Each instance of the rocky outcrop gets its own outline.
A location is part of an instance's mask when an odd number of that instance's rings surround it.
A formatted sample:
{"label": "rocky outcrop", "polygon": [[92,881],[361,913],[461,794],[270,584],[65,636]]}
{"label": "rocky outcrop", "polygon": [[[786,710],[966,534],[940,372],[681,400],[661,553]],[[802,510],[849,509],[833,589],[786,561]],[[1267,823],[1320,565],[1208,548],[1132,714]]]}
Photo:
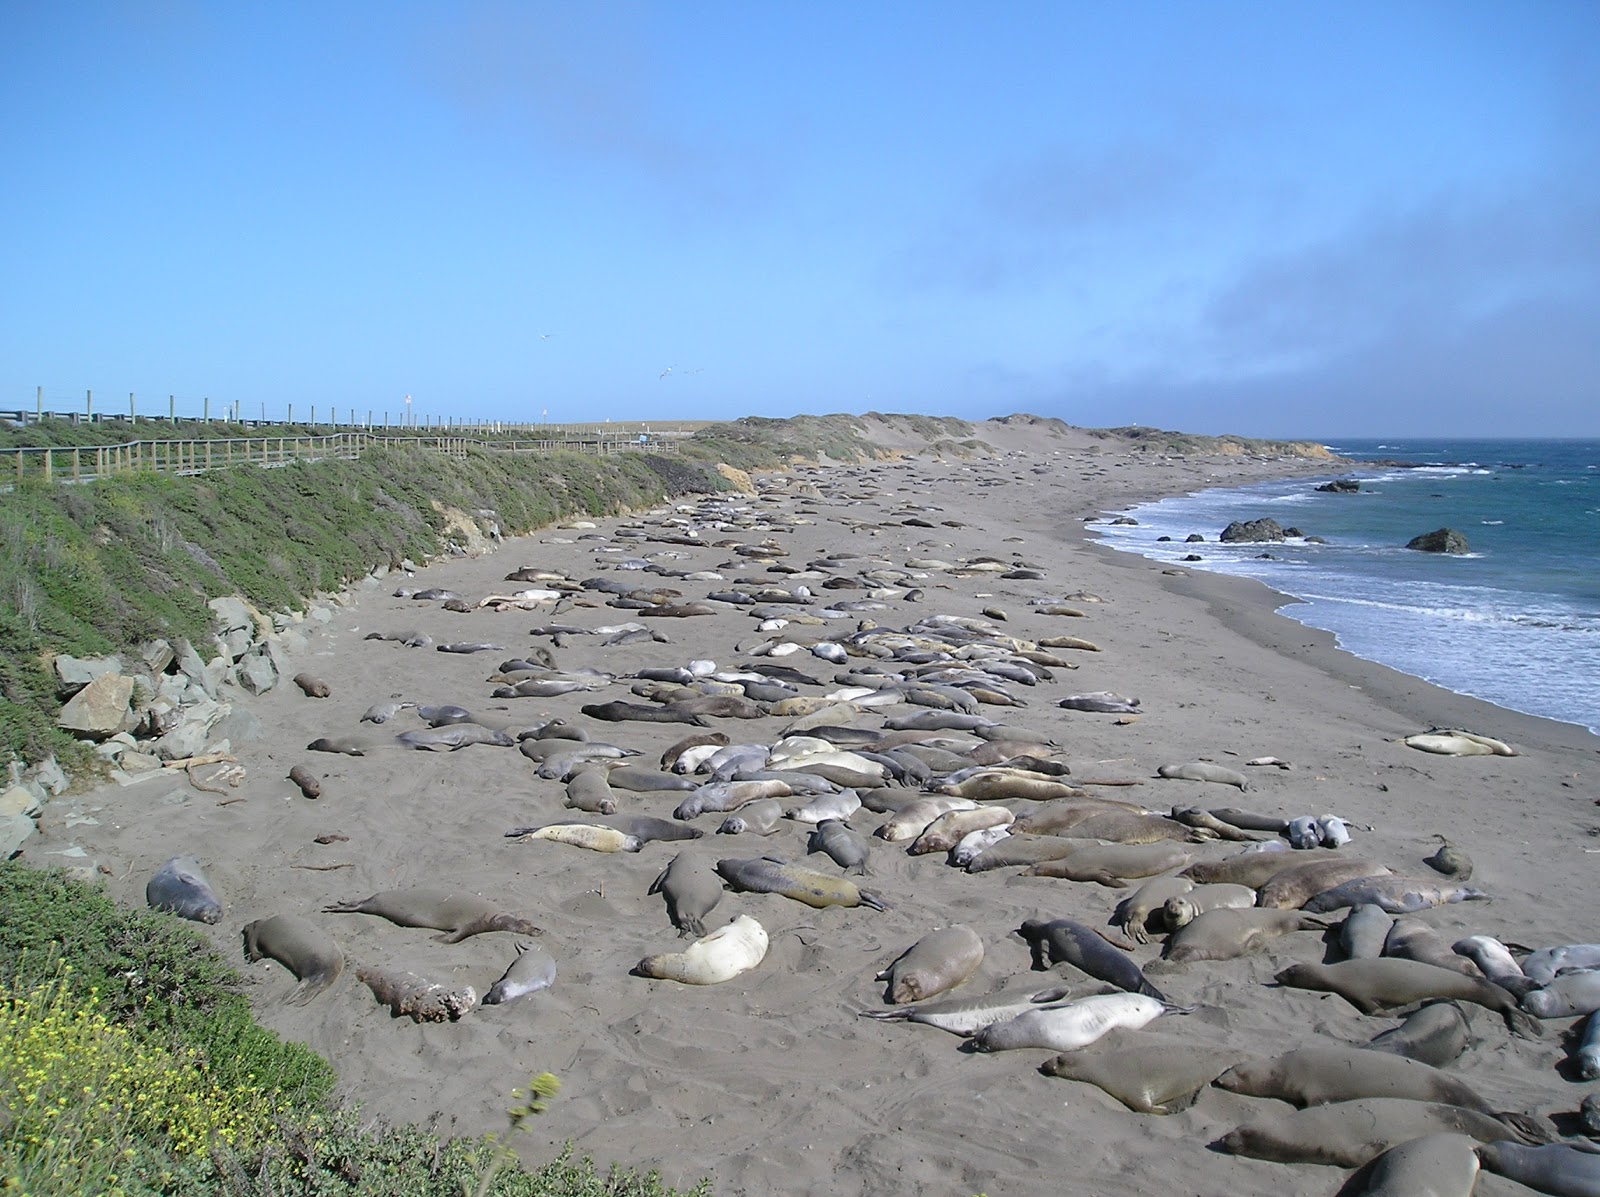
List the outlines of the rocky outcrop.
{"label": "rocky outcrop", "polygon": [[130,715],[129,704],[134,692],[134,680],[117,672],[103,672],[78,690],[64,706],[58,719],[58,726],[81,737],[100,740],[126,729],[125,724]]}
{"label": "rocky outcrop", "polygon": [[1353,479],[1337,479],[1313,488],[1318,492],[1341,494],[1347,494],[1360,493],[1360,481]]}
{"label": "rocky outcrop", "polygon": [[1469,553],[1469,548],[1465,536],[1458,531],[1448,527],[1444,527],[1418,536],[1407,542],[1406,548],[1423,552],[1453,554],[1459,555]]}
{"label": "rocky outcrop", "polygon": [[1279,542],[1286,539],[1286,531],[1271,517],[1245,521],[1233,521],[1222,532],[1219,539],[1225,543],[1250,542]]}

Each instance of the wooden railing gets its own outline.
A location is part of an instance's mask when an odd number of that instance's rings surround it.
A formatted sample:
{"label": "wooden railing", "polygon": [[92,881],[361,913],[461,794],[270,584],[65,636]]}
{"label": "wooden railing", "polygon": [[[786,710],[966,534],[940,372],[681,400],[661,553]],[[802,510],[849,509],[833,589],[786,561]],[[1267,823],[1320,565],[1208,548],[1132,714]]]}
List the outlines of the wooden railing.
{"label": "wooden railing", "polygon": [[457,436],[392,436],[354,431],[320,436],[270,436],[231,438],[136,440],[117,445],[13,448],[0,451],[0,460],[10,460],[9,477],[0,476],[0,484],[33,481],[79,483],[141,470],[186,475],[247,465],[270,469],[291,463],[338,459],[355,460],[365,449],[392,445],[421,448],[464,460],[470,450],[522,454],[563,451],[607,455],[624,452],[676,453],[678,446],[674,434],[653,434],[642,440],[638,437],[582,437],[558,439],[481,440]]}

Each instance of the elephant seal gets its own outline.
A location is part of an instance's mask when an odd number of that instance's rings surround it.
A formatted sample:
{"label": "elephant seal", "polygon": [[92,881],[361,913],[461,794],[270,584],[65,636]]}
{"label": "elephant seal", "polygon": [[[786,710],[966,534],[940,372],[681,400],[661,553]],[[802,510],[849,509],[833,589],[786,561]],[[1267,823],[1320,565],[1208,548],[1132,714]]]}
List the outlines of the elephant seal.
{"label": "elephant seal", "polygon": [[1231,769],[1208,762],[1197,761],[1180,764],[1159,766],[1157,772],[1161,778],[1185,780],[1230,785],[1244,791],[1249,790],[1249,783],[1243,775]]}
{"label": "elephant seal", "polygon": [[1569,944],[1538,949],[1526,957],[1522,963],[1522,969],[1526,977],[1537,986],[1547,985],[1559,974],[1565,972],[1600,967],[1600,944]]}
{"label": "elephant seal", "polygon": [[1363,1050],[1383,1052],[1406,1057],[1437,1067],[1442,1067],[1460,1057],[1468,1045],[1470,1036],[1468,1021],[1464,1010],[1455,1001],[1443,1000],[1428,1003],[1410,1015],[1398,1026],[1376,1036],[1363,1046]]}
{"label": "elephant seal", "polygon": [[670,920],[681,936],[692,935],[701,937],[707,934],[703,920],[720,901],[724,893],[723,882],[703,859],[680,852],[656,878],[647,891],[651,894],[661,893],[665,900]]}
{"label": "elephant seal", "polygon": [[1046,835],[1013,834],[1003,838],[970,860],[966,867],[968,873],[979,873],[1001,868],[1035,864],[1070,854],[1076,846],[1073,841],[1058,836]]}
{"label": "elephant seal", "polygon": [[977,1032],[970,1040],[976,1050],[986,1052],[1032,1048],[1043,1048],[1059,1052],[1069,1052],[1093,1043],[1110,1031],[1121,1028],[1139,1029],[1174,1007],[1156,998],[1135,992],[1087,997],[1075,1001],[1026,1011],[1005,1021],[993,1023]]}
{"label": "elephant seal", "polygon": [[1351,1176],[1335,1197],[1471,1197],[1479,1169],[1476,1142],[1469,1136],[1443,1131],[1400,1143],[1375,1158]]}
{"label": "elephant seal", "polygon": [[780,858],[768,856],[755,859],[724,859],[717,862],[715,871],[737,891],[761,893],[777,893],[816,908],[865,906],[882,911],[887,906],[877,894],[859,888],[851,881],[787,863]]}
{"label": "elephant seal", "polygon": [[612,827],[597,824],[559,823],[536,828],[518,828],[507,831],[504,836],[523,842],[543,840],[605,853],[641,851],[642,843],[637,837]]}
{"label": "elephant seal", "polygon": [[1275,874],[1258,889],[1258,905],[1271,908],[1300,908],[1312,898],[1348,881],[1388,873],[1387,867],[1361,860],[1342,857],[1296,864]]}
{"label": "elephant seal", "polygon": [[769,835],[780,829],[783,819],[783,806],[777,798],[755,800],[738,808],[737,812],[728,816],[717,829],[719,834],[744,834]]}
{"label": "elephant seal", "polygon": [[1036,970],[1064,961],[1070,963],[1086,974],[1130,993],[1143,995],[1164,1003],[1168,1000],[1147,978],[1135,963],[1094,929],[1066,919],[1049,920],[1029,919],[1022,924],[1017,933],[1031,946]]}
{"label": "elephant seal", "polygon": [[1338,858],[1342,855],[1333,850],[1317,849],[1292,852],[1280,841],[1276,847],[1271,843],[1248,849],[1218,861],[1200,861],[1183,870],[1181,875],[1200,883],[1213,884],[1240,884],[1260,889],[1278,873],[1313,861]]}
{"label": "elephant seal", "polygon": [[1506,1138],[1507,1126],[1493,1117],[1453,1105],[1388,1098],[1367,1098],[1313,1107],[1240,1126],[1215,1142],[1216,1148],[1235,1154],[1284,1163],[1315,1163],[1354,1168],[1362,1166],[1395,1145],[1426,1135],[1444,1132],[1465,1134],[1483,1144]]}
{"label": "elephant seal", "polygon": [[1299,1048],[1272,1058],[1239,1063],[1218,1077],[1215,1085],[1231,1092],[1286,1101],[1301,1108],[1368,1098],[1393,1098],[1457,1106],[1499,1119],[1519,1137],[1532,1142],[1551,1142],[1554,1132],[1532,1117],[1499,1111],[1461,1079],[1424,1063],[1401,1056],[1329,1043]]}
{"label": "elephant seal", "polygon": [[450,988],[406,971],[395,972],[377,967],[358,966],[356,973],[358,979],[369,988],[377,1000],[388,1007],[394,1017],[406,1016],[417,1022],[435,1022],[456,1021],[477,1007],[478,999],[475,989],[471,985]]}
{"label": "elephant seal", "polygon": [[405,747],[424,751],[449,752],[479,744],[501,747],[516,747],[517,743],[509,734],[469,722],[464,722],[408,731],[397,735],[396,740]]}
{"label": "elephant seal", "polygon": [[303,672],[293,676],[293,682],[306,696],[316,698],[328,698],[331,694],[331,689],[325,681],[309,673]]}
{"label": "elephant seal", "polygon": [[1158,877],[1147,882],[1119,904],[1113,914],[1112,925],[1120,927],[1133,942],[1141,944],[1148,942],[1150,930],[1163,931],[1167,929],[1166,908],[1168,901],[1186,894],[1194,888],[1194,882],[1184,877]]}
{"label": "elephant seal", "polygon": [[658,841],[676,841],[698,839],[705,835],[702,829],[687,826],[681,823],[646,815],[615,816],[615,821],[608,824],[618,830],[637,839],[642,844]]}
{"label": "elephant seal", "polygon": [[921,855],[936,852],[948,852],[972,832],[998,827],[1009,827],[1015,820],[1014,812],[1000,805],[966,810],[949,811],[933,820],[916,838],[907,850],[908,855]]}
{"label": "elephant seal", "polygon": [[307,744],[307,750],[355,756],[364,756],[371,746],[366,742],[354,737],[319,737]]}
{"label": "elephant seal", "polygon": [[482,1001],[484,1005],[504,1004],[552,985],[556,974],[556,964],[553,958],[541,948],[528,942],[519,942],[515,945],[517,954],[503,974],[483,997]]}
{"label": "elephant seal", "polygon": [[1277,910],[1261,908],[1221,908],[1206,911],[1174,932],[1163,948],[1162,959],[1173,964],[1199,960],[1229,960],[1263,948],[1269,940],[1301,930],[1325,930],[1329,924],[1326,920],[1294,910]]}
{"label": "elephant seal", "polygon": [[823,852],[847,873],[866,874],[870,848],[867,840],[848,826],[844,819],[830,818],[819,822],[809,836],[807,842],[807,853]]}
{"label": "elephant seal", "polygon": [[345,960],[344,953],[329,934],[307,921],[290,916],[273,915],[267,918],[253,921],[243,928],[242,936],[245,959],[253,963],[268,957],[287,967],[300,983],[285,1000],[289,1004],[303,1004],[332,985],[342,973]]}
{"label": "elephant seal", "polygon": [[1574,1062],[1581,1079],[1592,1080],[1600,1076],[1600,1014],[1591,1013],[1586,1021],[1574,1058]]}
{"label": "elephant seal", "polygon": [[565,794],[565,806],[589,813],[602,814],[614,814],[617,809],[617,801],[606,776],[604,768],[593,768],[578,771],[567,784]]}
{"label": "elephant seal", "polygon": [[769,941],[767,933],[758,921],[747,915],[740,915],[730,923],[697,940],[684,951],[644,957],[633,970],[640,976],[674,980],[684,984],[707,985],[725,982],[757,966],[765,956]]}
{"label": "elephant seal", "polygon": [[1358,903],[1340,924],[1339,944],[1347,959],[1374,959],[1384,954],[1384,947],[1396,920],[1376,905]]}
{"label": "elephant seal", "polygon": [[860,1016],[883,1020],[907,1021],[921,1023],[965,1037],[970,1037],[986,1026],[1009,1019],[1023,1012],[1062,1000],[1070,994],[1070,988],[1062,986],[1034,992],[1012,993],[1002,992],[976,998],[943,999],[889,1010],[862,1010]]}
{"label": "elephant seal", "polygon": [[170,912],[188,920],[212,924],[219,922],[223,915],[222,903],[207,879],[197,859],[191,856],[176,856],[165,862],[148,880],[146,888],[147,905],[152,909]]}
{"label": "elephant seal", "polygon": [[1459,972],[1466,976],[1478,978],[1484,974],[1467,958],[1450,950],[1440,935],[1424,921],[1408,916],[1403,916],[1395,920],[1385,940],[1383,951],[1384,956],[1418,961]]}
{"label": "elephant seal", "polygon": [[1239,1050],[1196,1045],[1182,1040],[1158,1039],[1142,1031],[1113,1031],[1092,1049],[1063,1052],[1040,1065],[1039,1071],[1045,1075],[1094,1085],[1135,1112],[1160,1115],[1181,1112],[1194,1102],[1200,1091],[1239,1059]]}
{"label": "elephant seal", "polygon": [[288,775],[289,779],[300,789],[304,797],[308,799],[318,799],[321,795],[321,784],[311,769],[304,765],[297,765],[292,767]]}
{"label": "elephant seal", "polygon": [[1582,970],[1560,974],[1544,987],[1531,990],[1521,998],[1521,1008],[1539,1018],[1564,1018],[1591,1014],[1600,1009],[1600,970]]}
{"label": "elephant seal", "polygon": [[1470,960],[1487,979],[1505,988],[1519,998],[1535,986],[1527,977],[1506,946],[1495,938],[1485,935],[1474,935],[1458,940],[1451,945],[1451,951]]}
{"label": "elephant seal", "polygon": [[438,942],[455,943],[476,934],[494,931],[505,931],[534,936],[543,934],[542,929],[523,918],[504,912],[488,900],[466,891],[434,888],[381,891],[365,898],[330,904],[322,908],[324,912],[374,914],[400,926],[439,930],[446,934],[434,937]]}
{"label": "elephant seal", "polygon": [[1555,1194],[1559,1197],[1595,1197],[1600,1194],[1600,1154],[1565,1143],[1533,1146],[1502,1140],[1484,1144],[1478,1150],[1478,1156],[1484,1168],[1542,1193]]}
{"label": "elephant seal", "polygon": [[1186,892],[1168,899],[1162,908],[1167,929],[1174,931],[1186,926],[1205,913],[1216,910],[1249,908],[1255,905],[1256,893],[1251,887],[1224,883],[1210,883],[1196,886]]}
{"label": "elephant seal", "polygon": [[1515,756],[1521,754],[1518,749],[1500,740],[1459,729],[1440,729],[1436,728],[1427,733],[1420,733],[1405,737],[1402,742],[1407,746],[1431,753],[1456,756],[1481,755]]}
{"label": "elephant seal", "polygon": [[611,769],[607,782],[612,788],[642,793],[681,792],[692,792],[699,784],[689,779],[673,774],[627,765]]}
{"label": "elephant seal", "polygon": [[1364,904],[1373,904],[1392,914],[1407,914],[1445,904],[1466,901],[1487,899],[1489,895],[1483,890],[1464,886],[1443,884],[1423,879],[1391,875],[1354,878],[1313,895],[1302,904],[1304,909],[1315,912],[1326,912]]}
{"label": "elephant seal", "polygon": [[1074,847],[1065,855],[1035,864],[1024,870],[1024,875],[1061,878],[1082,882],[1093,882],[1112,888],[1126,888],[1127,878],[1141,878],[1163,873],[1187,864],[1192,858],[1192,854],[1171,844],[1152,844],[1098,843],[1088,840],[1073,840]]}
{"label": "elephant seal", "polygon": [[932,932],[920,939],[877,975],[876,979],[888,982],[884,1000],[892,1004],[921,1001],[961,985],[979,966],[984,958],[984,947],[981,939],[969,926],[958,924]]}
{"label": "elephant seal", "polygon": [[1280,971],[1274,979],[1282,986],[1338,993],[1366,1015],[1431,999],[1444,998],[1468,1002],[1502,1014],[1512,1032],[1525,1037],[1541,1037],[1543,1033],[1537,1022],[1518,1008],[1512,995],[1501,987],[1426,963],[1389,958],[1354,960],[1325,965],[1303,962]]}

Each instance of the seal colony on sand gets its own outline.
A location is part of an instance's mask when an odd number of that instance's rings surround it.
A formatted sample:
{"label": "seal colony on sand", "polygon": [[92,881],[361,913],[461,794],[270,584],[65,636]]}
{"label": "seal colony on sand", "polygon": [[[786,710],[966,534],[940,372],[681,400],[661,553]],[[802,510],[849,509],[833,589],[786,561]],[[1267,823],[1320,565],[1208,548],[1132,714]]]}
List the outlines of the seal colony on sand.
{"label": "seal colony on sand", "polygon": [[[693,498],[516,542],[513,558],[462,559],[362,587],[317,624],[291,667],[331,683],[325,699],[292,688],[222,697],[261,720],[262,739],[232,742],[248,777],[227,807],[169,777],[59,799],[38,851],[82,845],[126,901],[175,853],[201,861],[221,907],[214,940],[239,954],[244,925],[294,917],[339,942],[349,974],[288,1005],[301,965],[332,959],[292,936],[250,969],[259,1017],[330,1056],[373,1116],[424,1123],[447,1110],[463,1134],[502,1129],[505,1098],[536,1067],[560,1073],[565,1088],[525,1144],[533,1156],[564,1143],[687,1186],[711,1173],[716,1191],[965,1192],[1010,1197],[1053,1189],[1321,1196],[1344,1179],[1324,1166],[1234,1156],[1205,1146],[1290,1108],[1209,1083],[1229,1067],[1313,1048],[1428,1061],[1448,1079],[1430,1091],[1514,1140],[1507,1114],[1578,1130],[1581,1015],[1546,1021],[1543,1038],[1522,1038],[1467,999],[1365,1013],[1339,996],[1272,983],[1289,966],[1343,961],[1342,943],[1473,986],[1498,982],[1438,966],[1441,953],[1510,983],[1523,953],[1451,950],[1475,936],[1538,949],[1600,939],[1584,912],[1593,744],[1573,731],[1502,713],[1332,652],[1324,636],[1282,623],[1249,584],[1161,570],[1078,544],[1072,525],[1138,496],[1217,485],[1292,467],[1242,458],[1190,459],[1022,424],[990,424],[996,455],[808,468],[757,479],[757,491]],[[1466,853],[1472,884],[1491,900],[1420,906],[1396,922],[1375,882],[1355,909],[1304,910],[1335,885],[1390,875],[1405,894],[1463,884]],[[1402,742],[1430,727],[1471,729],[1522,752],[1441,755]],[[504,578],[514,565],[523,582],[560,596],[527,612]],[[320,787],[315,802],[284,775],[300,761]],[[767,938],[759,957],[732,928],[749,919]],[[1302,869],[1314,861],[1357,862],[1357,877]],[[455,598],[394,597],[401,582]],[[397,627],[405,642],[365,638]]]}

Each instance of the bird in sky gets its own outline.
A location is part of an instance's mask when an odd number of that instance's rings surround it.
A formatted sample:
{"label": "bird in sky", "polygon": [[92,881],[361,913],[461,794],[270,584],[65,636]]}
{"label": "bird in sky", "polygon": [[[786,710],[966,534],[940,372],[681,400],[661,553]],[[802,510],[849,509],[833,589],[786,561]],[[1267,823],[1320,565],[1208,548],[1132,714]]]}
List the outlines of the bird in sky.
{"label": "bird in sky", "polygon": [[674,367],[668,366],[662,371],[658,377],[658,380],[663,379],[673,372]]}

